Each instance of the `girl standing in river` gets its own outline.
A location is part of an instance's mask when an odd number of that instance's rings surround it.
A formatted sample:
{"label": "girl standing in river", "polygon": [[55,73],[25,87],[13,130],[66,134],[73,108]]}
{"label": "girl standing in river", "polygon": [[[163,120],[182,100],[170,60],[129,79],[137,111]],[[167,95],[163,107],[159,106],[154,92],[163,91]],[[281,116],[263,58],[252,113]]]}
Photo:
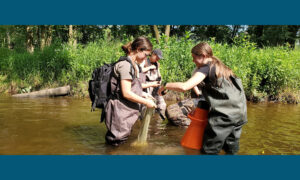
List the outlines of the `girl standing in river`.
{"label": "girl standing in river", "polygon": [[[192,48],[191,54],[192,52],[193,61],[196,65],[197,69],[191,78],[185,82],[166,83],[165,87],[161,88],[160,92],[166,89],[182,92],[189,90],[196,86],[200,88],[206,101],[208,102],[207,106],[209,111],[208,116],[208,123],[205,130],[203,139],[202,152],[206,154],[218,154],[223,148],[227,154],[234,154],[238,152],[239,148],[239,141],[243,125],[247,122],[247,113],[246,100],[241,80],[233,73],[231,69],[221,62],[218,58],[214,56],[211,48],[208,43],[202,42]],[[203,107],[202,103],[201,107]]]}
{"label": "girl standing in river", "polygon": [[121,47],[126,54],[126,57],[121,57],[120,60],[114,67],[113,75],[111,81],[111,86],[112,92],[116,92],[116,94],[113,98],[109,100],[107,105],[105,109],[106,114],[105,118],[106,126],[108,130],[105,138],[107,143],[116,146],[126,141],[131,132],[132,127],[138,118],[140,114],[140,104],[146,105],[149,108],[155,108],[156,104],[152,101],[143,97],[143,93],[142,88],[146,88],[151,86],[156,87],[158,86],[157,82],[142,85],[143,78],[142,73],[140,69],[138,64],[142,63],[150,54],[152,50],[152,44],[146,37],[140,37],[131,42]]}

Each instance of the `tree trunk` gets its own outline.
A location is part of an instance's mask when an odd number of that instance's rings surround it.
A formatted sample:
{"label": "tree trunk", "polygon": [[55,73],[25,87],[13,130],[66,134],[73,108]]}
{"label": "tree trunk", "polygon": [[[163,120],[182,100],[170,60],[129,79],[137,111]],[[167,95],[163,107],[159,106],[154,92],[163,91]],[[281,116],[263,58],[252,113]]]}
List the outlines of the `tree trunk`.
{"label": "tree trunk", "polygon": [[9,31],[6,32],[7,38],[7,44],[9,49],[12,49],[11,42],[11,37]]}
{"label": "tree trunk", "polygon": [[40,48],[43,50],[45,46],[46,42],[46,28],[43,24],[42,26],[40,26],[41,31],[40,40]]}
{"label": "tree trunk", "polygon": [[72,46],[76,46],[77,42],[76,43],[75,33],[76,35],[75,30],[75,28],[74,30],[73,25],[69,25],[69,44]]}
{"label": "tree trunk", "polygon": [[233,25],[232,27],[232,31],[231,38],[233,39],[238,33],[238,32],[241,27],[241,25]]}
{"label": "tree trunk", "polygon": [[35,52],[34,51],[33,38],[33,27],[31,26],[27,26],[26,29],[27,34],[26,35],[26,41],[27,51],[31,53]]}
{"label": "tree trunk", "polygon": [[263,43],[262,36],[263,38],[264,25],[257,25],[255,30],[256,40],[257,38],[257,43],[258,47],[263,47]]}
{"label": "tree trunk", "polygon": [[166,44],[167,43],[170,35],[170,25],[166,25],[165,32],[165,37],[166,35],[165,39]]}
{"label": "tree trunk", "polygon": [[286,41],[291,45],[291,48],[295,48],[295,45],[296,43],[298,30],[300,30],[300,26],[298,25],[288,25],[288,31],[290,34]]}
{"label": "tree trunk", "polygon": [[157,25],[154,25],[153,28],[154,28],[155,36],[157,43],[159,44],[160,35]]}
{"label": "tree trunk", "polygon": [[73,25],[69,25],[69,44],[72,45],[73,45]]}
{"label": "tree trunk", "polygon": [[46,43],[45,41],[46,46],[50,46],[52,42],[52,30],[53,26],[51,25],[49,25],[47,29],[46,27]]}

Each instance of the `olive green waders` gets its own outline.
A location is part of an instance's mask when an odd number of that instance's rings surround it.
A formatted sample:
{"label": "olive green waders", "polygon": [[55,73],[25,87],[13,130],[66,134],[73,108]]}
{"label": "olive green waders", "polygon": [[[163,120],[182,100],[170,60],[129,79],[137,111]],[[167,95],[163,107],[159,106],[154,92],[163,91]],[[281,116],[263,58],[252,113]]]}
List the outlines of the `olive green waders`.
{"label": "olive green waders", "polygon": [[223,148],[227,154],[234,154],[238,152],[239,148],[239,140],[241,135],[242,127],[247,121],[247,112],[246,99],[241,80],[238,78],[230,77],[231,82],[225,79],[221,78],[217,79],[217,83],[222,85],[219,87],[212,86],[206,84],[202,89],[203,95],[210,106],[209,110],[208,119],[208,123],[204,133],[203,142],[202,152],[209,154],[218,154]]}

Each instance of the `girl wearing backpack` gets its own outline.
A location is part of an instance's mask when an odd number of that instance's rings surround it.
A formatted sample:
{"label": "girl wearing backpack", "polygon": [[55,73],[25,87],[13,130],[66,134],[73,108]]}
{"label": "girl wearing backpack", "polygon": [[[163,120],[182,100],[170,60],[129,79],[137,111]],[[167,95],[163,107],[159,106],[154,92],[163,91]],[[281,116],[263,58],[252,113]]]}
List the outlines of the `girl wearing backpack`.
{"label": "girl wearing backpack", "polygon": [[[191,78],[185,82],[181,82],[167,83],[164,87],[160,89],[160,92],[166,89],[182,92],[189,90],[196,86],[202,89],[203,96],[208,103],[204,105],[208,110],[208,123],[204,132],[202,148],[202,152],[206,154],[218,154],[223,148],[227,154],[234,154],[238,152],[239,148],[239,143],[242,127],[247,121],[247,113],[246,100],[241,80],[235,76],[231,69],[222,63],[217,57],[213,56],[213,52],[208,43],[202,42],[192,48],[191,53],[192,53],[193,61],[196,65],[197,69]],[[204,107],[203,103],[198,103],[199,108]]]}
{"label": "girl wearing backpack", "polygon": [[139,116],[140,110],[140,104],[145,105],[150,108],[155,108],[156,104],[152,101],[143,97],[143,92],[142,88],[153,86],[158,86],[157,83],[148,84],[148,86],[142,85],[143,79],[144,79],[139,67],[138,64],[142,63],[150,54],[152,50],[152,44],[147,38],[143,37],[139,37],[132,42],[122,46],[123,51],[126,53],[127,57],[121,57],[118,63],[115,64],[111,81],[111,91],[115,92],[112,98],[108,102],[105,109],[105,118],[106,126],[108,130],[105,137],[107,143],[116,146],[126,141],[131,132],[133,126]]}

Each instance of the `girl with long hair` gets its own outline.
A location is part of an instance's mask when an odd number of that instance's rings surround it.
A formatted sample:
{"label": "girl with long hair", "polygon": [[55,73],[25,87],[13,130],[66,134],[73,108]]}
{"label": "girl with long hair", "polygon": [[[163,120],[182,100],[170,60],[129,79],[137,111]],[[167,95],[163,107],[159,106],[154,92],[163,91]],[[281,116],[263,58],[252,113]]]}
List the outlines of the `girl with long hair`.
{"label": "girl with long hair", "polygon": [[203,100],[198,105],[198,107],[206,107],[208,111],[208,122],[204,134],[202,148],[202,152],[206,154],[218,154],[223,148],[227,154],[234,154],[238,152],[239,148],[239,143],[242,127],[247,121],[247,112],[246,99],[241,80],[233,73],[231,69],[224,64],[216,57],[213,54],[212,49],[207,42],[202,42],[193,47],[191,51],[193,60],[197,67],[197,69],[191,78],[184,82],[179,82],[167,83],[164,87],[160,89],[160,92],[165,89],[183,92],[191,89],[197,87],[202,90],[202,92],[207,104],[203,106]]}

